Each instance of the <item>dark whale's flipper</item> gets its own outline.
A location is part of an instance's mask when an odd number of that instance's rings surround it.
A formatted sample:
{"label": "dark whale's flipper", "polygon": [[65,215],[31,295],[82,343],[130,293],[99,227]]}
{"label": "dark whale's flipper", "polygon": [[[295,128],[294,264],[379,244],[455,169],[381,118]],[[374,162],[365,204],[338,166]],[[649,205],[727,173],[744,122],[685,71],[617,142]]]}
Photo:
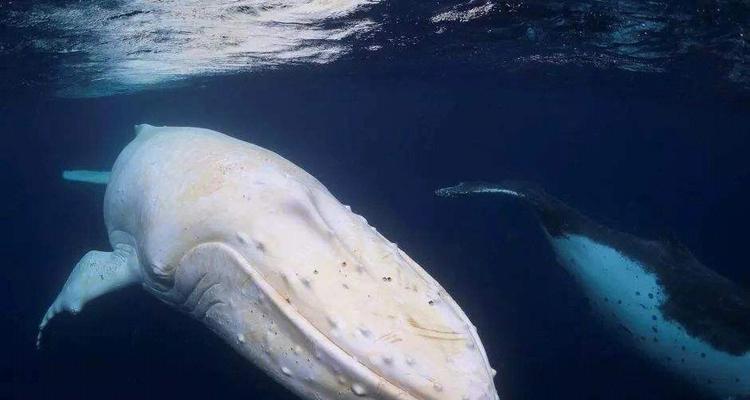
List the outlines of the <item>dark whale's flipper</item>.
{"label": "dark whale's flipper", "polygon": [[495,194],[508,195],[520,199],[533,208],[547,232],[554,237],[573,230],[584,222],[589,222],[587,218],[561,201],[545,192],[539,185],[533,183],[521,181],[505,181],[499,184],[483,182],[463,182],[457,185],[436,190],[435,194],[441,197],[455,197],[461,195],[484,194]]}
{"label": "dark whale's flipper", "polygon": [[491,193],[504,194],[522,198],[526,197],[526,190],[518,184],[498,184],[483,182],[462,182],[457,185],[436,190],[435,194],[442,197],[451,197],[463,195],[486,193]]}

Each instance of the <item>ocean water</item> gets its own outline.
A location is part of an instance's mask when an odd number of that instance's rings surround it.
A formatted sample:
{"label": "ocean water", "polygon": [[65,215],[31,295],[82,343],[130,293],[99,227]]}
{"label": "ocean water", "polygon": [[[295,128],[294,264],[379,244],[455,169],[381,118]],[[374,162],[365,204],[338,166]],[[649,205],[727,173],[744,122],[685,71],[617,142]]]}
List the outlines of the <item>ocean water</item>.
{"label": "ocean water", "polygon": [[434,196],[433,190],[462,181],[520,179],[535,182],[605,225],[649,238],[678,237],[705,265],[740,284],[750,285],[746,245],[750,191],[750,5],[744,1],[689,1],[679,5],[658,1],[493,2],[277,1],[198,2],[128,0],[99,2],[0,2],[0,207],[2,252],[0,398],[226,398],[295,399],[197,322],[167,307],[137,286],[94,300],[78,316],[62,315],[50,324],[41,350],[34,347],[38,322],[75,264],[88,249],[109,249],[102,216],[103,187],[62,181],[64,169],[108,169],[138,124],[205,127],[223,132],[277,152],[308,171],[411,256],[447,289],[476,326],[497,375],[495,382],[503,399],[703,399],[695,390],[623,344],[591,310],[583,294],[557,262],[531,212],[515,201],[487,198],[448,200]]}

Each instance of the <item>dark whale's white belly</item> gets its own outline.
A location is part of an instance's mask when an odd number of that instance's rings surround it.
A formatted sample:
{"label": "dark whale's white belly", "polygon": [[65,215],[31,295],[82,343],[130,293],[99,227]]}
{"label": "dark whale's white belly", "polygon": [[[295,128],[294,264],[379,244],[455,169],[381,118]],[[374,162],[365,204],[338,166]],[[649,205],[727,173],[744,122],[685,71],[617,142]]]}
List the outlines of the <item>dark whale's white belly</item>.
{"label": "dark whale's white belly", "polygon": [[579,235],[565,235],[558,238],[549,237],[560,262],[566,268],[583,289],[594,307],[608,322],[622,329],[645,354],[669,369],[673,370],[722,397],[728,397],[737,393],[750,393],[750,353],[738,356],[717,350],[704,341],[689,334],[680,324],[665,317],[660,308],[666,300],[664,289],[659,285],[657,276],[638,262],[625,256],[615,249]]}

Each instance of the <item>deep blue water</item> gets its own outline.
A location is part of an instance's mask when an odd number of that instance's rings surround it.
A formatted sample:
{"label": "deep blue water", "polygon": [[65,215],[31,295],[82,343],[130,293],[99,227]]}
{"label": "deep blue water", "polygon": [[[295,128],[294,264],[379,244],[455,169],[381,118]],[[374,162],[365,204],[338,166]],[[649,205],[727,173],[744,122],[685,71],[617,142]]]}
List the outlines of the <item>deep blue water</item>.
{"label": "deep blue water", "polygon": [[236,354],[199,323],[166,307],[139,288],[129,288],[91,303],[76,318],[65,314],[50,323],[42,350],[34,349],[37,324],[77,260],[89,249],[109,249],[102,219],[103,187],[62,182],[61,170],[75,168],[107,169],[132,135],[133,124],[200,126],[224,132],[275,151],[303,167],[416,260],[449,291],[477,327],[492,365],[498,369],[497,387],[507,399],[692,399],[695,392],[622,345],[591,311],[581,292],[557,263],[530,211],[513,201],[488,198],[449,200],[433,196],[434,189],[466,180],[529,179],[607,225],[646,237],[677,236],[705,265],[738,282],[750,284],[746,245],[750,191],[750,104],[744,92],[702,82],[700,62],[683,68],[694,75],[659,74],[570,66],[542,66],[514,72],[448,61],[423,66],[417,58],[398,63],[376,57],[351,57],[323,66],[298,66],[205,79],[199,84],[87,99],[60,98],[35,88],[11,87],[0,94],[1,169],[0,240],[3,258],[0,398],[229,398],[290,399],[294,397]]}

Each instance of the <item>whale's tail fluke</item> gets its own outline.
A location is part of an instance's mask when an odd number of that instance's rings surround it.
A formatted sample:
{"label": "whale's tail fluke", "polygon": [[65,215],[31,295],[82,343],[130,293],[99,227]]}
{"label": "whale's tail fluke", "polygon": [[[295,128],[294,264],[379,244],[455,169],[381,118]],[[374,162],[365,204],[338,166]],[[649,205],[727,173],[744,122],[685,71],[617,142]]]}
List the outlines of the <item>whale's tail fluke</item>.
{"label": "whale's tail fluke", "polygon": [[61,174],[64,180],[80,182],[92,183],[97,184],[102,184],[106,185],[109,181],[110,175],[110,171],[79,170],[66,170]]}

